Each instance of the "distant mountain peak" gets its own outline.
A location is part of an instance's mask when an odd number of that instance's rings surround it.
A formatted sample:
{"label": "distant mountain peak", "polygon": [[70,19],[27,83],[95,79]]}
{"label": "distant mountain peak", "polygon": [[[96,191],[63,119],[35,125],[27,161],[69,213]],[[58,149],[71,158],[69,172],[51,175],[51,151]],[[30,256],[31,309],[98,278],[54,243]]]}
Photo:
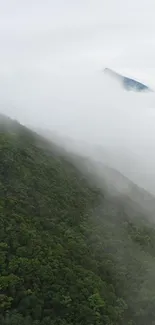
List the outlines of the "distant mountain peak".
{"label": "distant mountain peak", "polygon": [[128,91],[145,92],[152,91],[152,89],[146,85],[134,79],[132,79],[128,77],[122,75],[116,72],[109,68],[105,68],[104,71],[104,73],[108,75],[113,78],[114,78],[122,84],[123,88],[127,90]]}

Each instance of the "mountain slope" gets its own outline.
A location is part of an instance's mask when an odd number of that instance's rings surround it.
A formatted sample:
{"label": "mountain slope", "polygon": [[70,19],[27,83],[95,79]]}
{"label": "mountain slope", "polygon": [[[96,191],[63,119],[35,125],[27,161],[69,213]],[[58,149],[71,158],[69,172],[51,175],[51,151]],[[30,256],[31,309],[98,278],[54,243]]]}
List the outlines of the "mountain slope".
{"label": "mountain slope", "polygon": [[[76,167],[69,157],[57,147],[17,123],[2,119],[0,127],[0,324],[5,325],[28,325],[58,325],[103,324],[107,325],[128,324],[153,324],[155,317],[154,287],[155,279],[154,273],[155,235],[154,227],[140,219],[142,214],[126,209],[126,203],[116,200],[95,185],[95,180],[88,180],[85,172]],[[132,220],[135,212],[138,221]]]}
{"label": "mountain slope", "polygon": [[[155,196],[146,190],[142,188],[140,188],[124,174],[120,172],[118,167],[117,160],[123,160],[122,156],[118,157],[113,153],[113,155],[111,154],[101,146],[93,145],[73,140],[69,138],[65,137],[59,136],[53,132],[48,131],[40,129],[39,128],[38,132],[47,139],[52,139],[54,143],[58,144],[68,152],[73,158],[73,151],[75,155],[74,158],[74,165],[77,165],[78,169],[81,165],[81,171],[85,170],[85,172],[89,178],[93,176],[94,181],[97,180],[97,184],[100,184],[101,188],[106,189],[110,193],[114,195],[122,196],[124,200],[127,199],[132,205],[135,204],[136,208],[141,209],[145,214],[149,213],[150,217],[154,218],[155,212]],[[126,157],[126,165],[128,161],[128,157]],[[115,164],[118,168],[112,168]]]}

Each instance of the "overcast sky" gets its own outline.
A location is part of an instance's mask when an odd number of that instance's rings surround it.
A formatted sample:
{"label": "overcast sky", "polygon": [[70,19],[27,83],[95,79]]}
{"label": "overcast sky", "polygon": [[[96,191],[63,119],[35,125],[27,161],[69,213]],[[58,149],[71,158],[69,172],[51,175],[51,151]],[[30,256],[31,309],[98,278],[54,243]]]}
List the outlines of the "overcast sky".
{"label": "overcast sky", "polygon": [[[139,161],[144,161],[154,173],[155,157],[155,127],[155,95],[138,95],[121,91],[114,85],[110,85],[104,79],[102,70],[106,67],[112,68],[119,72],[140,80],[155,88],[155,0],[66,0],[41,0],[0,0],[0,111],[18,119],[24,123],[63,132],[74,137],[80,137],[83,141],[87,140],[109,146],[123,147],[130,156],[130,160],[134,159],[135,153],[140,156]],[[145,173],[144,165],[141,173]]]}
{"label": "overcast sky", "polygon": [[[103,65],[108,63],[121,68],[134,71],[133,68],[155,69],[153,66],[154,49],[155,45],[154,33],[155,21],[154,23],[155,2],[152,0],[132,0],[128,1],[118,0],[85,0],[73,1],[51,0],[47,1],[27,0],[9,0],[4,1],[0,1],[0,29],[1,51],[1,58],[4,59],[4,69],[14,64],[14,68],[23,66],[43,69],[48,67],[53,71],[54,61],[59,62],[63,66],[71,60],[77,61],[89,59],[93,64],[93,69],[98,68]],[[146,59],[149,61],[146,65]]]}
{"label": "overcast sky", "polygon": [[155,4],[154,0],[132,0],[128,1],[120,0],[65,0],[51,0],[47,1],[29,0],[8,0],[4,1],[0,0],[0,42],[1,46],[0,55],[0,75],[1,99],[8,110],[8,105],[15,107],[20,106],[20,114],[24,114],[23,110],[29,107],[32,114],[32,108],[35,113],[43,106],[47,108],[47,112],[51,110],[51,105],[55,106],[55,110],[61,110],[60,106],[64,100],[71,101],[67,95],[71,84],[75,86],[75,78],[81,85],[81,77],[97,77],[102,69],[107,66],[115,69],[132,77],[140,78],[141,81],[147,82],[151,85],[155,85],[155,66],[154,62],[155,52],[155,36],[154,38],[155,24],[154,16],[155,10]]}

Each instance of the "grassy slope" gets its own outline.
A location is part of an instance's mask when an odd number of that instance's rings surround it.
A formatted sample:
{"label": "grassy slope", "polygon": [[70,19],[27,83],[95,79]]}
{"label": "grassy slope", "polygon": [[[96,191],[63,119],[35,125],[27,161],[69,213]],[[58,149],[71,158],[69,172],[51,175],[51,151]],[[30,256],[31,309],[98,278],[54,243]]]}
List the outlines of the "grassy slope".
{"label": "grassy slope", "polygon": [[134,223],[130,217],[134,215],[134,211],[126,209],[123,203],[104,196],[100,190],[88,183],[86,177],[61,153],[53,145],[52,149],[49,144],[25,128],[11,122],[8,132],[1,124],[0,133],[0,324],[5,325],[51,325],[56,324],[93,325],[104,324],[108,325],[126,324],[132,320],[135,324],[142,325],[147,322],[152,325],[155,318],[154,284],[152,285],[154,278],[155,230],[139,221]]}

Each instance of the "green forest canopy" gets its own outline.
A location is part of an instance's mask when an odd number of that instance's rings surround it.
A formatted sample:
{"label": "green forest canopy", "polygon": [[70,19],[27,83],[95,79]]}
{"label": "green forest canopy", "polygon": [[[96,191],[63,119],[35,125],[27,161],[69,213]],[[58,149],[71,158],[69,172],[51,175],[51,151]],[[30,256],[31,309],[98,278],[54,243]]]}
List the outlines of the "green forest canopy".
{"label": "green forest canopy", "polygon": [[134,324],[138,325],[155,324],[155,228],[138,212],[130,207],[130,210],[123,200],[110,197],[94,183],[87,180],[87,176],[78,170],[67,156],[56,147],[16,122],[7,120],[8,127],[5,127],[7,121],[1,120],[0,131],[0,325],[7,325],[129,325]]}

